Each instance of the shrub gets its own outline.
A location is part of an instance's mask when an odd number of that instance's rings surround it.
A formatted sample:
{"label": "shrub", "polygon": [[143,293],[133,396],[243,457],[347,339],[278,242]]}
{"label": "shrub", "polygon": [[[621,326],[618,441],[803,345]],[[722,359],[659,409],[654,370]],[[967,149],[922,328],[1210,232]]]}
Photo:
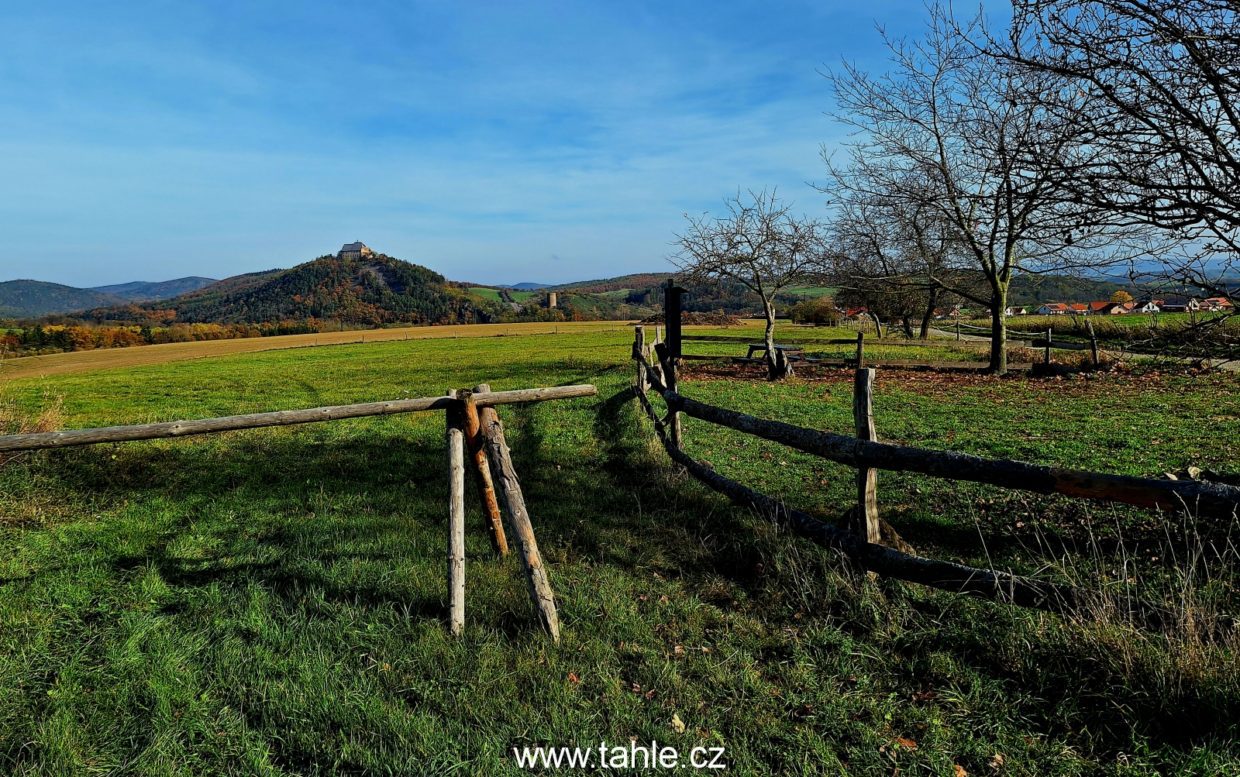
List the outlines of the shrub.
{"label": "shrub", "polygon": [[805,300],[796,304],[789,309],[789,316],[794,323],[835,326],[839,323],[841,317],[831,297],[824,296]]}

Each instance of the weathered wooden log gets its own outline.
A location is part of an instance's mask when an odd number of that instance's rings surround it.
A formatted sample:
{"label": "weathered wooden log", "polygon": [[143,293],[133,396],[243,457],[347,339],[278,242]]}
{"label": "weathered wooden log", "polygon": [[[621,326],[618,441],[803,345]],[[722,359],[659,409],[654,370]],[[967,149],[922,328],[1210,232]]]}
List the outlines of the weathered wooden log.
{"label": "weathered wooden log", "polygon": [[873,467],[881,470],[914,472],[951,480],[985,483],[1011,489],[1047,494],[1059,493],[1066,496],[1176,511],[1188,510],[1199,515],[1234,520],[1240,508],[1240,487],[1199,481],[1169,481],[1052,467],[1011,460],[989,459],[963,453],[932,450],[864,440],[799,427],[782,422],[763,419],[696,401],[659,386],[669,408],[682,411],[687,415],[780,443],[796,449],[853,467]]}
{"label": "weathered wooden log", "polygon": [[[264,427],[291,425],[342,419],[446,409],[454,400],[448,397],[425,397],[389,401],[259,413],[204,419],[0,436],[0,453],[105,443],[176,437]],[[569,386],[537,388],[474,394],[474,400],[479,407],[595,396],[598,390],[592,385]]]}
{"label": "weathered wooden log", "polygon": [[[881,540],[880,523],[877,504],[877,470],[872,467],[862,467],[857,470],[858,505],[854,513],[854,534],[868,543],[879,544]],[[853,405],[856,438],[876,442],[877,438],[872,404],[872,395],[875,372],[874,368],[858,369],[855,375]]]}
{"label": "weathered wooden log", "polygon": [[[673,445],[665,431],[656,426],[656,433],[669,456],[699,481],[741,506],[750,508],[825,548],[836,550],[863,568],[881,575],[946,591],[977,596],[1040,610],[1072,613],[1100,602],[1102,595],[1066,585],[1037,580],[1004,572],[971,567],[953,562],[925,558],[863,541],[850,532],[828,524],[809,514],[789,507],[718,473],[707,463],[695,459]],[[1145,602],[1116,598],[1109,603],[1127,611],[1128,615],[1144,625],[1158,628],[1173,618],[1166,610]],[[648,416],[657,423],[657,415],[649,403],[644,403]]]}
{"label": "weathered wooden log", "polygon": [[464,489],[465,466],[464,461],[465,435],[464,409],[458,401],[454,406],[449,407],[445,415],[448,453],[449,497],[448,552],[449,623],[451,634],[460,636],[464,623],[464,576],[465,572],[464,527],[465,518]]}
{"label": "weathered wooden log", "polygon": [[856,341],[856,354],[855,358],[856,368],[859,370],[864,367],[864,332],[858,331]]}
{"label": "weathered wooden log", "polygon": [[643,358],[646,350],[644,326],[638,325],[634,329],[635,337],[633,347],[633,355],[636,365],[636,384],[642,392],[646,391],[646,369]]}
{"label": "weathered wooden log", "polygon": [[[555,643],[559,641],[559,623],[553,592],[539,551],[528,511],[506,440],[502,423],[492,406],[480,410],[481,426],[494,476],[504,500],[526,576],[530,596],[540,623]],[[478,387],[481,391],[487,387],[483,384]]]}
{"label": "weathered wooden log", "polygon": [[474,466],[485,523],[493,549],[501,557],[507,555],[509,550],[502,522],[502,518],[494,487],[481,429],[479,413],[476,403],[473,399],[474,391],[462,390],[457,392],[457,397],[462,401],[465,425],[466,443]]}

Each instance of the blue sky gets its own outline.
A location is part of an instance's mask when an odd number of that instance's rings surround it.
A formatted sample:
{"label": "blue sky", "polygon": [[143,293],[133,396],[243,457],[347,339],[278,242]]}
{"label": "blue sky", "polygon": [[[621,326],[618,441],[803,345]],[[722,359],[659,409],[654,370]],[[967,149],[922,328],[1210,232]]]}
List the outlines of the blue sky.
{"label": "blue sky", "polygon": [[431,267],[453,279],[492,283],[553,282],[663,269],[684,212],[714,210],[737,188],[775,187],[806,213],[820,213],[822,197],[806,183],[823,178],[819,147],[839,143],[843,131],[828,118],[829,90],[819,71],[846,58],[880,68],[884,57],[875,23],[898,35],[919,30],[925,11],[919,0],[826,1],[813,3],[247,2],[8,3],[0,62],[0,172],[9,184],[0,191],[0,280],[27,277],[82,286],[196,275],[220,276],[297,264],[359,239],[389,254]]}

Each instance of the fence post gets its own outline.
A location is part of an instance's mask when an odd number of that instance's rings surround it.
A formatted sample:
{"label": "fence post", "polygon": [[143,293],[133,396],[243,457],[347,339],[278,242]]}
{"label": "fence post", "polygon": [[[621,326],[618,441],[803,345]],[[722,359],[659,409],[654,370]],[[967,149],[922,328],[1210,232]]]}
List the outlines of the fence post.
{"label": "fence post", "polygon": [[859,370],[864,368],[864,332],[858,331],[856,345],[856,368]]}
{"label": "fence post", "polygon": [[957,315],[955,319],[955,338],[958,342],[961,338],[959,315]]}
{"label": "fence post", "polygon": [[[494,407],[482,407],[480,411],[483,437],[488,449],[488,457],[494,472],[494,478],[504,499],[522,565],[526,576],[529,593],[541,625],[555,643],[559,643],[559,621],[553,592],[537,544],[529,514],[506,440],[503,426]],[[489,391],[489,385],[481,384],[474,389],[479,393]]]}
{"label": "fence post", "polygon": [[644,393],[647,391],[648,383],[646,375],[646,370],[643,360],[645,356],[645,337],[644,328],[641,324],[634,327],[635,337],[633,347],[633,357],[636,363],[636,385],[639,392]]}
{"label": "fence post", "polygon": [[1046,333],[1044,356],[1044,362],[1048,367],[1051,363],[1051,350],[1053,339],[1053,328],[1048,326]]}
{"label": "fence post", "polygon": [[448,553],[449,617],[450,632],[458,637],[462,632],[464,621],[464,478],[465,474],[464,456],[465,438],[463,410],[459,403],[454,403],[445,413],[449,466],[449,542]]}
{"label": "fence post", "polygon": [[1092,362],[1096,368],[1100,362],[1099,358],[1098,344],[1095,332],[1091,321],[1087,321],[1087,328],[1089,336]]}
{"label": "fence post", "polygon": [[[666,386],[673,392],[678,391],[678,370],[682,349],[682,295],[686,289],[674,285],[673,280],[669,278],[665,289],[664,310],[664,321],[666,329],[666,340],[656,347],[663,367],[663,379]],[[680,411],[672,410],[669,415],[669,430],[671,438],[677,449],[682,449],[683,430]]]}
{"label": "fence post", "polygon": [[679,360],[682,355],[682,323],[681,319],[682,307],[682,295],[686,289],[674,285],[673,279],[668,279],[665,291],[665,315],[666,339],[672,359]]}
{"label": "fence post", "polygon": [[[858,503],[854,513],[854,534],[869,544],[879,544],[881,540],[876,491],[877,479],[877,470],[873,468],[859,468],[857,472]],[[877,441],[872,402],[872,396],[875,373],[874,368],[862,368],[855,372],[853,405],[856,435],[859,440]]]}

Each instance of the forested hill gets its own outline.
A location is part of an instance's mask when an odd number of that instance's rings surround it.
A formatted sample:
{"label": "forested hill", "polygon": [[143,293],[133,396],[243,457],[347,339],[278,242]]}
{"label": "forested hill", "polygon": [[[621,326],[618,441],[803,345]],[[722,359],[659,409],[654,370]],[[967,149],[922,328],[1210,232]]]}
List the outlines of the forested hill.
{"label": "forested hill", "polygon": [[105,305],[115,305],[124,301],[121,297],[96,290],[84,289],[54,283],[31,280],[0,281],[0,317],[34,317],[74,310],[78,310]]}
{"label": "forested hill", "polygon": [[139,302],[171,298],[179,295],[188,293],[215,283],[216,279],[197,276],[190,276],[167,281],[153,282],[140,281],[96,287],[90,290],[112,295],[127,300]]}
{"label": "forested hill", "polygon": [[449,290],[443,277],[429,269],[378,253],[353,260],[327,255],[287,270],[274,270],[229,278],[199,290],[160,302],[92,310],[91,317],[98,321],[175,321],[185,323],[260,323],[322,319],[337,320],[351,324],[378,325],[393,323],[450,323],[480,319],[475,301]]}

